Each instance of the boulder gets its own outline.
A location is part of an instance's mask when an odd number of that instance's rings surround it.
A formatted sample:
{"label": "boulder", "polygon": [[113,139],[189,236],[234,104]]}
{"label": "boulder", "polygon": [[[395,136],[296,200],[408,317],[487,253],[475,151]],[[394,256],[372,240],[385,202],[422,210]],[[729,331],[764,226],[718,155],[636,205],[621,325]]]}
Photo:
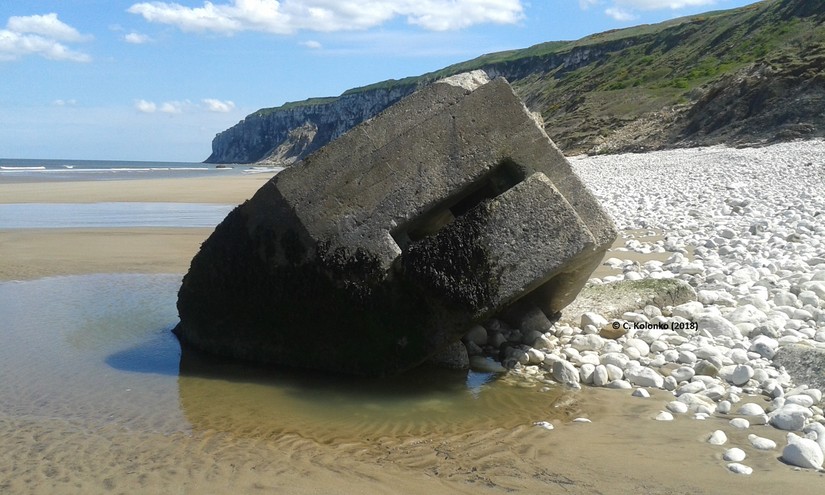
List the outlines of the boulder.
{"label": "boulder", "polygon": [[386,375],[412,368],[461,338],[470,328],[518,303],[534,305],[552,317],[573,300],[616,237],[615,226],[532,115],[502,78],[486,82],[475,76],[441,81],[418,91],[274,177],[224,219],[194,257],[177,296],[180,322],[174,331],[183,344],[219,355],[270,364],[364,375]]}
{"label": "boulder", "polygon": [[457,341],[439,350],[429,358],[429,362],[435,366],[447,369],[465,370],[470,368],[469,356],[467,349],[462,342]]}
{"label": "boulder", "polygon": [[587,313],[597,312],[605,319],[610,320],[619,318],[628,311],[634,311],[649,305],[659,308],[663,308],[667,306],[675,306],[696,300],[696,291],[686,282],[679,279],[645,279],[641,280],[624,280],[601,284],[589,284],[585,286],[574,302],[567,307],[561,316],[560,322],[575,325],[583,324],[582,316]]}
{"label": "boulder", "polygon": [[774,366],[779,367],[783,367],[796,383],[803,383],[817,389],[825,389],[825,350],[798,344],[794,344],[781,347],[780,346],[773,357]]}

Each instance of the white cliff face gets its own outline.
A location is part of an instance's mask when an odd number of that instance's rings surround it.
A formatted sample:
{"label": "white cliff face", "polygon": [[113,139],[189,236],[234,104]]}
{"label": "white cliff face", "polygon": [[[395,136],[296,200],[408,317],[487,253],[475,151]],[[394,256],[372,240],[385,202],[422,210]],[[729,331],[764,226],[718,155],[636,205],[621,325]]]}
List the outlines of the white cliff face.
{"label": "white cliff face", "polygon": [[282,166],[288,166],[293,164],[299,160],[307,151],[312,145],[318,132],[318,126],[309,121],[301,126],[290,130],[286,139],[270,153],[258,162],[263,165]]}
{"label": "white cliff face", "polygon": [[487,73],[482,70],[476,70],[459,74],[445,78],[437,82],[464,88],[471,91],[491,81],[487,74]]}
{"label": "white cliff face", "polygon": [[[342,95],[336,99],[318,104],[300,105],[269,111],[259,111],[250,115],[231,128],[218,134],[212,142],[213,152],[206,161],[210,163],[250,163],[263,160],[274,165],[289,165],[341,135],[347,130],[380,112],[416,89],[415,83]],[[302,129],[308,132],[295,132]]]}

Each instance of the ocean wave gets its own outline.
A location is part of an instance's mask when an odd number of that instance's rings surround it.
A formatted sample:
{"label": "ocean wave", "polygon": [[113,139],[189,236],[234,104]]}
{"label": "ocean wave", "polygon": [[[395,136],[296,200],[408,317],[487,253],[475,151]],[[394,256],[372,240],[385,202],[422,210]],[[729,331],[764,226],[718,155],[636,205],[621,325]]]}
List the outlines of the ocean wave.
{"label": "ocean wave", "polygon": [[245,174],[273,173],[277,173],[285,169],[282,167],[252,167],[243,170],[242,173]]}
{"label": "ocean wave", "polygon": [[68,168],[71,166],[64,166],[67,168],[58,168],[52,169],[41,166],[36,167],[0,166],[0,173],[59,173],[63,174],[70,173],[112,173],[127,172],[131,173],[138,172],[180,172],[203,171],[212,171],[233,170],[230,168],[194,167],[128,167],[106,168]]}

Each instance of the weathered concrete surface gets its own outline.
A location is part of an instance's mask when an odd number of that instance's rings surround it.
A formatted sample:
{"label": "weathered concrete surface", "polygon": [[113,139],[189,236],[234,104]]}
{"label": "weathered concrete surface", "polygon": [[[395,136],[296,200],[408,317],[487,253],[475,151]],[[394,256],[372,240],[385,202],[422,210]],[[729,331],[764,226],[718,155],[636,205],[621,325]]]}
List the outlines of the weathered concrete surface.
{"label": "weathered concrete surface", "polygon": [[625,280],[603,284],[595,284],[584,287],[574,302],[565,308],[560,319],[562,323],[578,325],[581,320],[582,314],[586,312],[595,312],[607,319],[620,318],[625,312],[642,310],[646,305],[652,305],[661,309],[667,306],[675,306],[692,301],[696,301],[696,291],[687,282],[677,279],[646,279],[642,280]]}
{"label": "weathered concrete surface", "polygon": [[798,344],[793,344],[780,347],[773,358],[773,363],[775,367],[783,367],[793,379],[796,384],[805,384],[812,388],[817,388],[821,390],[825,390],[825,350]]}
{"label": "weathered concrete surface", "polygon": [[256,361],[361,374],[386,374],[410,368],[459,339],[468,328],[525,297],[551,315],[572,301],[617,235],[612,222],[573,172],[572,168],[502,78],[485,83],[481,73],[430,86],[406,98],[377,117],[358,126],[292,168],[282,171],[222,222],[194,258],[180,290],[178,304],[181,322],[175,330],[182,342],[210,352]]}

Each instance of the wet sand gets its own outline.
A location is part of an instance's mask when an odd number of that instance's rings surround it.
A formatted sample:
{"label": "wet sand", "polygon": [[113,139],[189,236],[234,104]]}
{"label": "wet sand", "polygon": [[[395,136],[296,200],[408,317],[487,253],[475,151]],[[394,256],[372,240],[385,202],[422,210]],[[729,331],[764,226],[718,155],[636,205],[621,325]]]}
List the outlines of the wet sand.
{"label": "wet sand", "polygon": [[29,280],[47,276],[74,275],[90,273],[185,273],[188,269],[191,258],[213,229],[189,228],[125,228],[121,229],[40,229],[0,230],[0,252],[2,256],[0,267],[0,280]]}
{"label": "wet sand", "polygon": [[[723,429],[745,446],[747,432],[769,437],[784,445],[784,433],[761,425],[739,433],[731,433],[723,416],[700,421],[681,416],[671,423],[651,420],[673,395],[654,390],[650,399],[631,398],[629,391],[584,388],[581,392],[547,395],[546,414],[532,413],[532,419],[553,421],[556,429],[549,431],[533,426],[531,421],[505,422],[499,427],[472,422],[434,427],[432,431],[400,428],[392,424],[365,424],[349,429],[263,433],[255,428],[260,422],[260,410],[232,421],[214,422],[198,420],[209,416],[207,408],[167,402],[184,398],[157,394],[156,403],[135,401],[127,394],[109,399],[142,418],[137,424],[68,418],[64,410],[55,410],[52,396],[33,396],[38,413],[0,409],[0,493],[293,493],[423,493],[588,493],[692,494],[794,492],[815,493],[821,491],[825,476],[811,471],[798,471],[777,461],[780,451],[761,452],[744,447],[755,474],[746,477],[729,473],[720,457],[724,449],[704,442],[715,429]],[[199,244],[209,235],[209,229],[51,229],[0,231],[0,280],[27,280],[58,275],[93,273],[184,273]],[[56,183],[0,184],[0,202],[182,201],[238,203],[252,195],[266,177]],[[590,417],[593,423],[572,423],[574,416]],[[32,393],[23,381],[18,393]],[[524,394],[543,394],[534,389],[523,389]],[[35,374],[29,379],[50,380]]]}
{"label": "wet sand", "polygon": [[261,186],[272,177],[273,174],[264,173],[240,176],[169,179],[137,179],[102,181],[42,181],[0,183],[0,203],[80,203],[103,202],[178,202],[201,203],[239,203],[248,198]]}
{"label": "wet sand", "polygon": [[[186,273],[191,258],[213,229],[199,228],[126,228],[96,229],[0,229],[0,252],[4,261],[0,265],[0,280],[27,280],[47,276],[92,273]],[[104,202],[175,202],[239,204],[250,197],[270,178],[272,174],[257,174],[246,176],[172,179],[146,179],[107,181],[44,181],[0,183],[0,203],[81,203]]]}

